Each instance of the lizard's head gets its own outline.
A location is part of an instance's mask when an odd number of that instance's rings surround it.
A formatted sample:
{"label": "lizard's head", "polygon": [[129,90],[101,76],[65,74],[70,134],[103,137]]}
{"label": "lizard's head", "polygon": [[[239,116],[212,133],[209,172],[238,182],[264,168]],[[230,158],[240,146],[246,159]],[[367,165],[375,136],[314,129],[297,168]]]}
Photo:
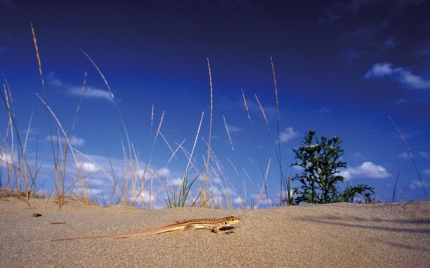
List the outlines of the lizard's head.
{"label": "lizard's head", "polygon": [[240,219],[234,216],[228,216],[230,217],[226,217],[226,223],[227,225],[231,225],[236,224],[240,222]]}

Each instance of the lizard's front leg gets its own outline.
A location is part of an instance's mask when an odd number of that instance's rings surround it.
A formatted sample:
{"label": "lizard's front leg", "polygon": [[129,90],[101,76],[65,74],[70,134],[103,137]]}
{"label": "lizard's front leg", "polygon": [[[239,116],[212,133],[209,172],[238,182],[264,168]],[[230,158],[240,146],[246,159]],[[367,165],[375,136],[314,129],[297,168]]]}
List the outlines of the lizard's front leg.
{"label": "lizard's front leg", "polygon": [[219,224],[217,225],[215,225],[212,229],[213,232],[215,233],[219,233],[226,234],[233,233],[233,231],[228,230],[222,231],[224,230],[219,230],[222,228],[227,226],[223,226]]}
{"label": "lizard's front leg", "polygon": [[218,224],[214,226],[211,230],[215,233],[219,233],[221,231],[219,229],[222,227]]}

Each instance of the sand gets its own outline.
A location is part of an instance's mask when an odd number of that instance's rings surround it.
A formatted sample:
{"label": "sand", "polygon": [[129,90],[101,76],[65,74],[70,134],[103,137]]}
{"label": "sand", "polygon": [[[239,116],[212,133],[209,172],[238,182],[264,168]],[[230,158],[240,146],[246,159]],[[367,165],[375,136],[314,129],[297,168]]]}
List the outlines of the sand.
{"label": "sand", "polygon": [[[378,204],[349,204],[311,205],[253,210],[218,210],[198,208],[180,208],[149,211],[121,206],[102,207],[81,205],[69,202],[59,210],[55,203],[46,199],[31,199],[28,203],[15,197],[2,197],[0,201],[0,267],[155,267],[292,267],[430,267],[430,202],[421,202]],[[60,238],[123,234],[154,229],[181,220],[197,218],[217,218],[231,215],[239,217],[241,221],[231,234],[216,234],[207,230],[183,231],[119,239],[101,239],[52,242],[51,240]],[[42,215],[33,218],[34,213]]]}

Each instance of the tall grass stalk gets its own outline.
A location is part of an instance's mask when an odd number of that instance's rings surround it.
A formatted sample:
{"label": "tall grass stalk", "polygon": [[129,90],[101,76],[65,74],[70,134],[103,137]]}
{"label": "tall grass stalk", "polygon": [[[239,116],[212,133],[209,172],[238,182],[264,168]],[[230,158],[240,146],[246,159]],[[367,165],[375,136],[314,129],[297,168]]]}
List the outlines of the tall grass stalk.
{"label": "tall grass stalk", "polygon": [[[116,108],[121,121],[126,138],[128,151],[122,146],[124,156],[124,160],[126,165],[131,175],[131,189],[129,187],[128,173],[124,170],[122,175],[123,180],[125,193],[124,200],[121,200],[122,203],[133,204],[136,199],[135,193],[142,193],[144,189],[137,190],[135,187],[139,179],[136,175],[136,172],[133,165],[133,155],[132,144],[130,140],[126,126],[117,102],[115,98],[111,88],[107,80],[100,69],[97,65],[92,59],[85,51],[81,50],[83,54],[87,57],[96,69],[102,78],[105,84],[108,89]],[[156,137],[154,139],[154,143],[150,151],[151,153],[157,137],[160,131],[164,116],[164,111],[163,113],[160,122]],[[153,120],[153,108],[152,106],[151,123],[151,127]],[[130,196],[130,191],[132,192]],[[149,191],[152,192],[152,189]]]}
{"label": "tall grass stalk", "polygon": [[207,157],[207,161],[205,166],[206,170],[204,181],[204,183],[202,193],[202,197],[203,207],[207,207],[206,202],[207,204],[207,184],[209,180],[209,167],[211,152],[211,143],[212,127],[213,107],[213,95],[212,78],[210,65],[209,58],[207,58],[208,68],[210,87],[210,111],[209,128],[209,132],[208,143],[207,148],[208,146]]}
{"label": "tall grass stalk", "polygon": [[256,149],[258,160],[264,184],[263,187],[265,189],[267,202],[268,205],[268,194],[267,185],[265,184],[266,180],[262,166],[258,148],[256,141],[252,123],[245,95],[243,90],[241,87],[242,96],[244,101],[244,105],[246,110],[250,125],[251,131],[253,137],[253,141]]}
{"label": "tall grass stalk", "polygon": [[119,116],[126,136],[128,148],[129,156],[131,160],[131,153],[132,155],[131,148],[131,144],[126,126],[125,125],[123,118],[118,105],[115,98],[113,93],[108,82],[103,74],[100,69],[92,59],[85,51],[81,50],[83,54],[87,57],[96,69],[102,78],[105,84],[108,89],[113,100]]}
{"label": "tall grass stalk", "polygon": [[254,206],[256,207],[254,208],[258,208],[259,204],[260,205],[263,193],[263,191],[266,191],[266,204],[268,208],[269,206],[269,200],[267,194],[267,186],[266,188],[267,182],[267,178],[270,167],[271,161],[271,157],[267,165],[266,172],[264,175],[263,186],[262,186],[259,194],[257,195]]}
{"label": "tall grass stalk", "polygon": [[[273,77],[274,81],[274,89],[276,104],[276,118],[277,124],[278,146],[278,151],[276,154],[280,171],[280,201],[279,205],[282,205],[283,195],[283,189],[282,189],[285,184],[285,178],[283,173],[282,160],[281,146],[280,135],[280,122],[279,107],[279,103],[277,85],[275,70],[273,60],[271,56],[270,58],[271,64]],[[288,181],[286,184],[287,197],[288,201],[287,204],[290,204],[291,197],[290,194],[290,180],[288,177]]]}
{"label": "tall grass stalk", "polygon": [[[233,144],[229,129],[227,122],[224,116],[223,117],[225,127],[229,140],[231,147],[235,160],[236,164],[238,162],[237,159],[237,158]],[[232,161],[227,157],[227,159],[234,170],[237,177],[243,184],[245,183],[243,179],[241,177],[236,167]],[[244,207],[244,200],[243,198],[246,200],[246,193],[244,193],[245,197],[244,197],[240,197],[242,198],[242,202],[241,204],[243,209]],[[254,186],[251,180],[250,181],[250,182],[253,188]],[[246,189],[246,187],[243,188]],[[249,180],[249,175],[248,178]]]}
{"label": "tall grass stalk", "polygon": [[[229,189],[227,176],[225,173],[225,169],[213,150],[211,152],[211,156],[210,160],[213,164],[212,166],[211,164],[212,170],[212,172],[213,176],[218,178],[222,181],[223,185],[223,190],[222,192],[225,199],[225,203],[226,203],[228,209],[232,209],[233,208]],[[202,138],[206,145],[208,146],[208,143]],[[216,204],[213,205],[220,205],[220,203]],[[215,165],[216,169],[212,167]]]}
{"label": "tall grass stalk", "polygon": [[[193,161],[193,156],[194,152],[200,132],[204,116],[204,112],[202,112],[200,122],[197,131],[193,146],[191,152],[187,157],[188,159],[186,167],[178,190],[173,190],[173,194],[171,195],[166,185],[162,185],[165,189],[167,197],[166,204],[169,207],[181,207],[185,206],[188,195],[189,196],[191,188],[194,183],[198,177],[198,175],[188,184],[188,178],[191,167],[194,166]],[[192,203],[192,205],[196,204],[198,197]],[[198,195],[199,197],[202,191]],[[180,148],[184,150],[183,147]],[[203,207],[203,200],[202,205]]]}
{"label": "tall grass stalk", "polygon": [[400,170],[397,175],[396,181],[395,182],[393,191],[392,202],[396,201],[395,200],[396,194],[396,189],[398,186],[398,181],[400,174]]}
{"label": "tall grass stalk", "polygon": [[388,116],[389,119],[397,131],[405,146],[408,152],[413,164],[419,178],[423,189],[426,200],[428,200],[428,198],[424,183],[418,169],[416,165],[416,163],[409,147],[404,138],[402,134],[390,116]]}
{"label": "tall grass stalk", "polygon": [[91,158],[85,154],[74,148],[72,148],[73,152],[78,154],[86,159],[95,165],[106,177],[112,184],[113,186],[113,191],[112,196],[116,193],[120,202],[124,198],[122,193],[123,193],[120,189],[117,183],[117,180],[114,174],[112,163],[110,163],[111,168],[112,172],[113,175],[110,174],[104,167],[100,165],[95,161]]}
{"label": "tall grass stalk", "polygon": [[[1,168],[0,172],[3,172],[3,163],[7,164],[6,165],[7,177],[6,175],[7,179],[6,189],[10,189],[11,185],[11,173],[12,167],[10,161],[10,153],[7,153],[7,143],[9,135],[9,131],[12,125],[11,119],[9,115],[8,120],[9,118],[8,123],[2,145],[0,155],[0,161],[2,161]],[[3,189],[2,181],[0,179],[0,189]],[[3,173],[0,174],[3,175]]]}
{"label": "tall grass stalk", "polygon": [[[280,155],[281,153],[279,148],[279,153],[276,148],[276,143],[273,137],[270,127],[269,123],[264,110],[259,100],[257,95],[255,93],[255,97],[258,104],[263,117],[265,120],[269,134],[270,134],[271,139],[274,149],[281,172],[280,191],[281,203],[282,201],[282,187],[283,183],[282,176],[282,167]],[[280,146],[279,133],[279,127],[278,130],[278,143]]]}
{"label": "tall grass stalk", "polygon": [[148,152],[147,159],[149,159],[151,158],[153,146],[151,146],[151,142],[153,127],[154,111],[154,104],[152,104],[151,111],[150,128],[150,130],[148,142]]}
{"label": "tall grass stalk", "polygon": [[[36,57],[37,59],[43,92],[43,100],[37,93],[37,95],[41,100],[44,104],[47,115],[48,125],[54,164],[55,170],[55,192],[57,195],[58,200],[58,204],[60,208],[64,205],[65,197],[65,182],[67,158],[67,151],[69,147],[75,162],[75,166],[78,167],[78,164],[69,140],[67,132],[65,132],[60,122],[55,115],[55,114],[50,108],[48,103],[45,85],[41,60],[38,47],[37,42],[35,31],[32,24],[31,25],[32,35],[36,53]],[[60,146],[60,136],[58,135],[56,136],[57,140],[57,147],[54,146],[54,137],[52,133],[51,120],[50,113],[56,121],[59,128],[62,132],[65,139],[65,143],[64,150],[61,156],[62,160],[61,162],[62,166],[60,166],[60,155],[58,149]]]}
{"label": "tall grass stalk", "polygon": [[[185,143],[186,139],[185,139],[179,144],[177,144],[177,148],[173,151],[166,165],[166,167],[167,167],[175,156],[176,159],[176,155],[179,150],[183,145]],[[165,140],[164,136],[163,137]]]}
{"label": "tall grass stalk", "polygon": [[225,116],[223,116],[223,118],[226,130],[228,136],[232,151],[233,152],[235,157],[236,157],[235,151],[234,148],[231,137],[229,129],[226,121]]}
{"label": "tall grass stalk", "polygon": [[[32,194],[36,194],[36,180],[38,171],[37,166],[37,152],[36,155],[35,162],[36,170],[35,168],[35,173],[30,176],[31,181],[31,185],[29,187],[30,190],[29,190]],[[33,113],[32,113],[29,121],[27,129],[24,143],[24,147],[23,151],[24,151],[23,155],[25,156],[27,155],[27,145],[28,137],[30,132],[30,128],[33,116]],[[29,168],[28,167],[28,172],[31,173],[31,169]],[[25,158],[26,159],[28,157],[25,157]],[[24,162],[27,163],[27,161]]]}
{"label": "tall grass stalk", "polygon": [[[62,125],[46,101],[43,99],[36,93],[37,96],[42,102],[45,106],[49,117],[49,112],[56,122],[59,130],[61,130],[64,137],[64,143],[65,141],[64,150],[62,157],[61,166],[58,164],[60,159],[59,153],[59,149],[61,141],[60,136],[58,131],[56,138],[57,142],[57,146],[53,148],[54,160],[55,164],[55,174],[56,172],[55,181],[55,191],[59,200],[59,204],[60,208],[64,205],[65,198],[64,194],[65,194],[64,184],[65,186],[65,179],[66,173],[65,175],[67,160],[67,150],[69,147],[75,164],[75,167],[79,168],[79,165],[67,133],[62,126]],[[54,137],[50,136],[51,140],[53,141]],[[63,185],[60,190],[60,184]]]}
{"label": "tall grass stalk", "polygon": [[[58,160],[56,157],[53,135],[52,133],[51,120],[49,113],[47,96],[44,79],[42,65],[38,47],[37,42],[35,31],[31,22],[31,27],[33,39],[33,41],[35,48],[36,56],[38,64],[39,71],[43,93],[43,101],[45,105],[46,114],[48,122],[49,138],[50,136],[51,146],[52,152],[55,170],[56,176],[55,180],[56,184],[57,185],[60,178],[58,177],[59,173],[59,166]],[[59,202],[59,203],[60,208],[63,204],[64,203]],[[60,199],[60,196],[57,197]],[[62,199],[64,200],[64,196]]]}
{"label": "tall grass stalk", "polygon": [[[1,94],[7,110],[8,119],[8,124],[4,141],[4,146],[2,149],[1,159],[5,158],[4,162],[6,162],[7,168],[7,189],[12,188],[11,176],[13,172],[15,175],[17,185],[16,186],[18,192],[21,191],[21,177],[25,184],[25,197],[27,201],[31,195],[35,195],[36,186],[36,177],[32,173],[27,160],[27,152],[26,150],[29,131],[32,119],[32,116],[31,116],[25,139],[23,142],[16,120],[16,115],[14,109],[14,104],[9,84],[5,76],[3,75],[5,83],[4,84],[4,95]],[[8,156],[6,155],[7,134],[10,133],[11,143]],[[16,134],[18,146],[17,158],[15,161],[15,150],[14,146],[15,142],[14,138]]]}
{"label": "tall grass stalk", "polygon": [[[163,111],[161,116],[160,120],[155,137],[154,136],[154,140],[150,150],[150,155],[152,155],[152,152],[156,142],[158,135],[162,133],[160,132],[162,124],[164,119],[165,111]],[[152,110],[151,119],[151,129],[152,127],[152,120],[153,116],[153,112]],[[163,137],[164,139],[164,136]]]}
{"label": "tall grass stalk", "polygon": [[75,116],[72,127],[72,132],[74,129],[78,113],[80,111],[80,107],[83,99],[84,92],[87,79],[87,72],[85,72],[84,77],[84,81],[81,89],[81,93],[80,98],[77,109],[75,115]]}

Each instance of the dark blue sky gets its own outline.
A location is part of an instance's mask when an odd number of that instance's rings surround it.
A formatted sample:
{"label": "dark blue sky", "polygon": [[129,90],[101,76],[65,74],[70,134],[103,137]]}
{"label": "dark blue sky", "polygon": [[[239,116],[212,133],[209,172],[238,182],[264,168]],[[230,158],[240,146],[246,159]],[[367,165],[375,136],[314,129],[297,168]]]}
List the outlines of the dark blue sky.
{"label": "dark blue sky", "polygon": [[[207,57],[211,66],[214,99],[212,149],[226,170],[224,175],[214,174],[214,189],[223,188],[216,184],[216,178],[226,179],[234,198],[250,198],[259,191],[262,181],[261,169],[241,93],[242,87],[248,102],[258,150],[264,171],[271,158],[268,180],[269,194],[276,201],[279,187],[279,168],[271,139],[255,98],[256,93],[264,108],[272,131],[276,132],[275,100],[270,55],[274,62],[279,93],[281,143],[284,172],[289,173],[288,165],[295,161],[290,148],[299,148],[305,132],[314,128],[319,136],[339,136],[343,141],[344,156],[349,168],[343,173],[351,184],[366,183],[375,187],[382,201],[391,201],[393,182],[399,173],[399,184],[404,200],[422,198],[423,192],[418,176],[400,138],[388,118],[393,118],[410,147],[428,192],[430,188],[430,1],[412,0],[372,1],[244,1],[236,0],[190,1],[35,1],[0,0],[0,71],[8,80],[14,100],[18,123],[24,133],[33,112],[28,151],[34,153],[37,142],[39,158],[44,158],[45,177],[49,177],[50,156],[46,115],[43,105],[34,93],[43,95],[31,32],[30,23],[34,26],[41,57],[49,104],[69,134],[74,137],[76,149],[105,163],[108,156],[121,162],[122,156],[121,140],[126,140],[117,110],[106,86],[97,71],[81,50],[85,51],[101,69],[111,87],[132,143],[142,162],[146,163],[151,159],[151,166],[163,179],[172,181],[180,177],[186,166],[186,159],[177,159],[168,163],[171,151],[159,135],[151,152],[161,113],[166,111],[161,131],[173,149],[185,139],[184,147],[191,152],[201,115],[205,111],[200,136],[208,141],[210,96]],[[197,167],[203,168],[207,148],[200,137],[195,154]],[[72,129],[85,72],[88,72],[86,89],[74,130]],[[93,180],[103,181],[101,170],[90,168]],[[231,149],[223,117],[229,126],[235,153]],[[8,119],[5,112],[0,121],[6,130]],[[151,131],[151,110],[154,104],[154,123]]]}

